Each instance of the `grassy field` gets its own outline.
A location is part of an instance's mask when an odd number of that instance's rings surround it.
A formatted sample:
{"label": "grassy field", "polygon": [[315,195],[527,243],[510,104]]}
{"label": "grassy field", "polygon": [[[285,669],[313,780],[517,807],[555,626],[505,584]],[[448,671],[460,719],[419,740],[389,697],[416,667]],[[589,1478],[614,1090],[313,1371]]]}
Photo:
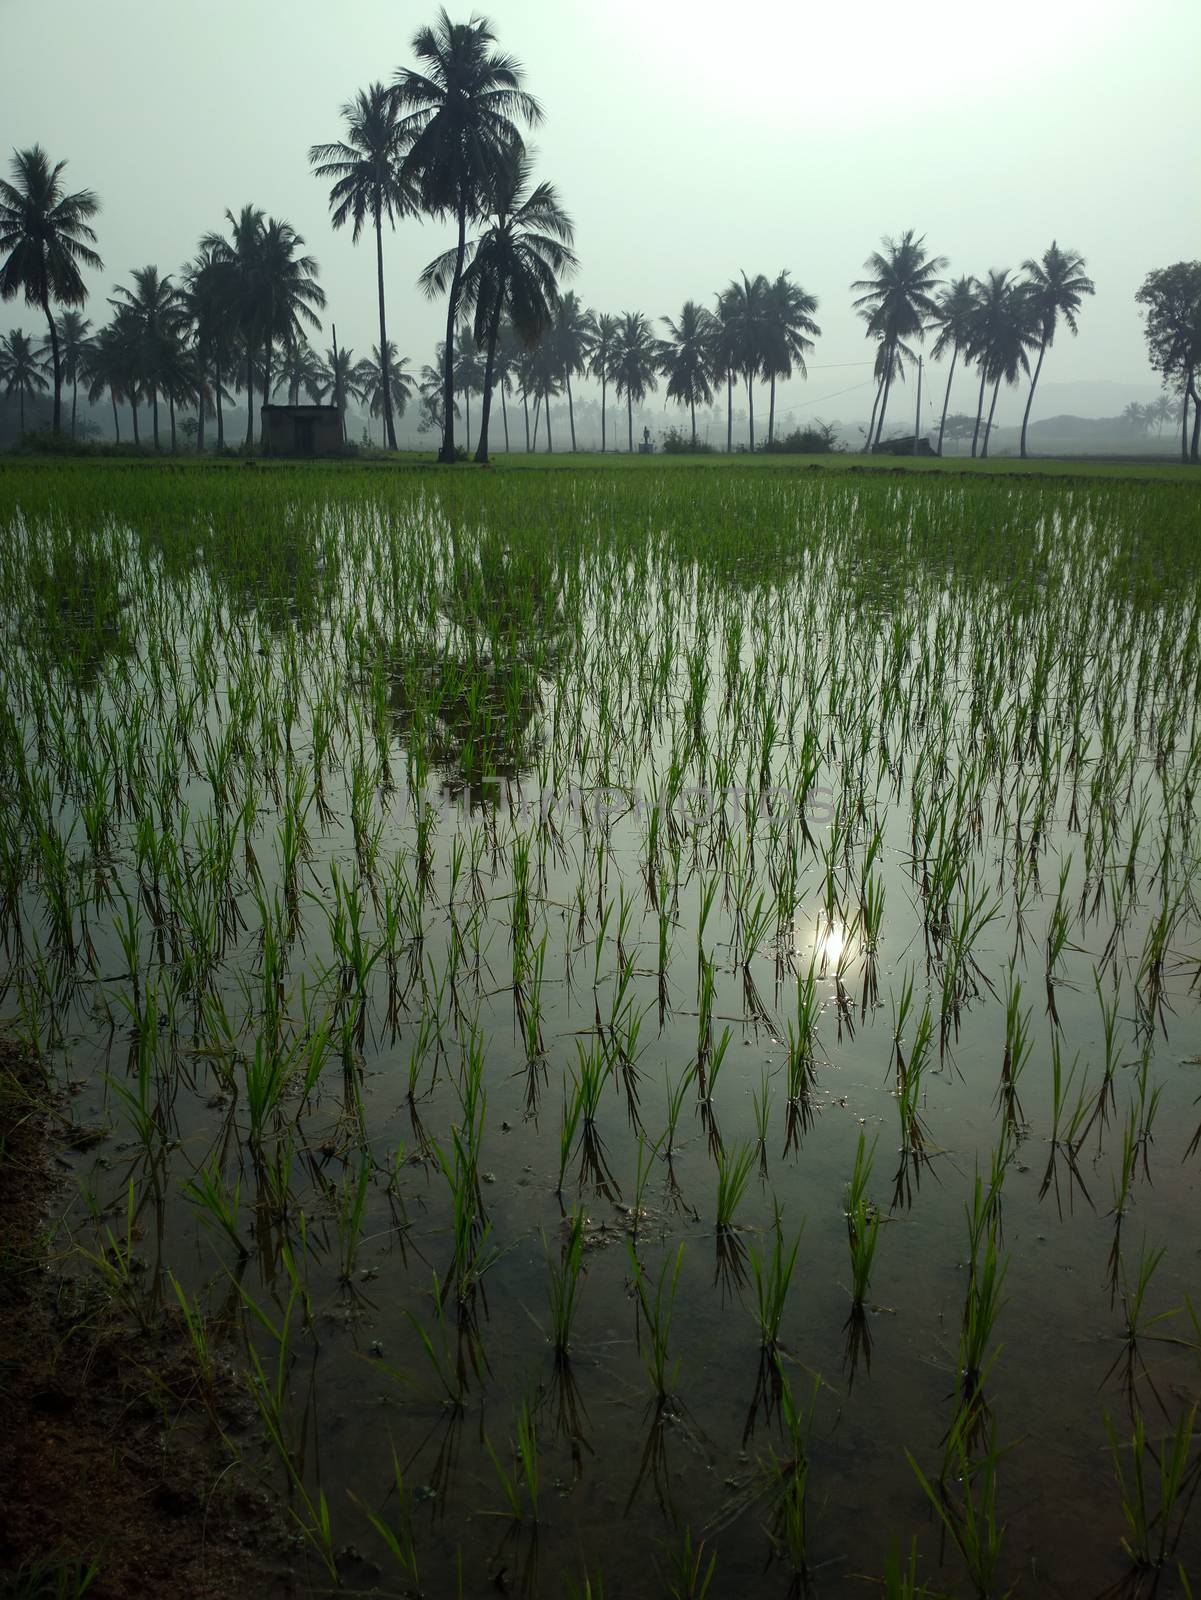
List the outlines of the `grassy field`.
{"label": "grassy field", "polygon": [[[1170,466],[875,461],[500,457],[492,473],[381,465],[6,461],[1,468],[0,932],[4,1028],[40,1069],[70,1184],[54,1215],[52,1251],[88,1316],[151,1340],[169,1325],[187,1337],[189,1381],[159,1396],[166,1450],[189,1416],[220,1418],[232,1468],[212,1488],[273,1484],[297,1531],[296,1580],[306,1592],[684,1595],[1184,1593],[1200,1569],[1201,915],[1196,797],[1201,779],[1201,561],[1194,473]],[[252,1409],[235,1427],[218,1398],[232,1380]]]}

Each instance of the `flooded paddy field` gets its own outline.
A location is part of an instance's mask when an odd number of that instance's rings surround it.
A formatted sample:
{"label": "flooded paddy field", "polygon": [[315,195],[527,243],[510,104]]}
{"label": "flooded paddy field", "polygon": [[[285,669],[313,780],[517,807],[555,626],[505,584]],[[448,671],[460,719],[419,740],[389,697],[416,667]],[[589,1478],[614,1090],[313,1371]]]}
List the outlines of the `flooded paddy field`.
{"label": "flooded paddy field", "polygon": [[275,1486],[295,1527],[295,1588],[395,1595],[1081,1595],[1201,1593],[1201,833],[1201,550],[1192,485],[723,471],[372,474],[336,469],[138,471],[15,467],[0,478],[0,958],[3,1029],[43,1066],[68,1168],[52,1245],[64,1271],[141,1331],[168,1320],[186,1333],[197,1395],[233,1371],[250,1404],[226,1440],[237,1473]]}

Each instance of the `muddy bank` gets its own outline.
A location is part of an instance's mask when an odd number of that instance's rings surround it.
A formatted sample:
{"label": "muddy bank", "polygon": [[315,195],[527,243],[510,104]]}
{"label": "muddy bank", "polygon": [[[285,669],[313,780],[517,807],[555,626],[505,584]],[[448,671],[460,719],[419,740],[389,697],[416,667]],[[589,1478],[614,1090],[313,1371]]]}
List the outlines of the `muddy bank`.
{"label": "muddy bank", "polygon": [[92,1277],[68,1269],[54,1218],[70,1196],[54,1156],[64,1131],[37,1068],[8,1043],[0,1041],[0,1520],[0,1594],[124,1597],[140,1594],[205,1600],[294,1593],[295,1538],[282,1508],[237,1460],[237,1438],[250,1428],[248,1401],[237,1374],[226,1367],[208,1384],[198,1372],[181,1319],[163,1316],[147,1329],[134,1326]]}

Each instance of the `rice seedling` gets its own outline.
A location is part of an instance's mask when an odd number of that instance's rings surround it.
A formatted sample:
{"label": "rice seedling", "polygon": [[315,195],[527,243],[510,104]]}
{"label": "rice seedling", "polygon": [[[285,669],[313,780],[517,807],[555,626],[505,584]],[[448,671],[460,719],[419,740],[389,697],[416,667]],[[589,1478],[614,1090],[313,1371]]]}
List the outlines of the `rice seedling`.
{"label": "rice seedling", "polygon": [[572,1329],[578,1307],[583,1248],[584,1213],[577,1209],[570,1217],[560,1263],[556,1264],[547,1256],[549,1280],[548,1290],[552,1337],[556,1360],[566,1359],[569,1353]]}
{"label": "rice seedling", "polygon": [[1120,1542],[1134,1568],[1141,1570],[1161,1570],[1176,1551],[1193,1490],[1186,1493],[1191,1473],[1190,1462],[1198,1409],[1196,1405],[1181,1414],[1173,1428],[1158,1441],[1158,1448],[1149,1443],[1142,1411],[1136,1411],[1129,1440],[1120,1440],[1108,1416],[1104,1418],[1127,1531]]}
{"label": "rice seedling", "polygon": [[763,1254],[752,1244],[749,1248],[750,1265],[755,1289],[756,1316],[760,1332],[762,1349],[770,1355],[776,1349],[804,1225],[797,1232],[790,1244],[785,1245],[781,1213],[777,1204],[773,1219],[770,1253]]}
{"label": "rice seedling", "polygon": [[712,1585],[717,1563],[716,1555],[710,1555],[707,1563],[704,1538],[694,1544],[691,1528],[686,1524],[681,1541],[668,1553],[666,1572],[659,1570],[660,1581],[669,1600],[705,1600]]}
{"label": "rice seedling", "polygon": [[868,1290],[881,1220],[879,1209],[871,1205],[865,1194],[870,1179],[878,1135],[873,1140],[871,1148],[867,1150],[865,1134],[861,1129],[858,1137],[854,1169],[844,1197],[844,1211],[847,1223],[848,1243],[852,1274],[852,1304],[857,1307],[863,1307]]}
{"label": "rice seedling", "polygon": [[670,1336],[677,1288],[684,1255],[684,1245],[680,1243],[674,1255],[666,1257],[652,1292],[632,1241],[629,1248],[635,1294],[640,1315],[638,1327],[638,1347],[659,1407],[666,1405],[672,1393],[680,1361],[670,1359]]}
{"label": "rice seedling", "polygon": [[959,1441],[954,1476],[961,1488],[961,1502],[955,1503],[945,1492],[945,1475],[936,1489],[930,1482],[911,1453],[906,1450],[906,1456],[922,1490],[943,1527],[959,1551],[979,1600],[989,1600],[998,1593],[997,1580],[1006,1526],[997,1519],[997,1466],[1013,1446],[998,1447],[996,1425],[991,1423],[984,1449],[976,1456],[968,1455],[964,1441]]}
{"label": "rice seedling", "polygon": [[734,1215],[745,1193],[755,1160],[754,1147],[747,1143],[730,1152],[722,1151],[717,1155],[717,1191],[715,1211],[715,1226],[719,1233],[732,1230]]}
{"label": "rice seedling", "polygon": [[499,1481],[511,1516],[516,1523],[523,1520],[527,1504],[530,1519],[536,1524],[539,1518],[540,1457],[536,1424],[528,1400],[523,1400],[516,1422],[515,1436],[511,1443],[515,1460],[513,1471],[506,1468],[485,1435],[485,1445]]}

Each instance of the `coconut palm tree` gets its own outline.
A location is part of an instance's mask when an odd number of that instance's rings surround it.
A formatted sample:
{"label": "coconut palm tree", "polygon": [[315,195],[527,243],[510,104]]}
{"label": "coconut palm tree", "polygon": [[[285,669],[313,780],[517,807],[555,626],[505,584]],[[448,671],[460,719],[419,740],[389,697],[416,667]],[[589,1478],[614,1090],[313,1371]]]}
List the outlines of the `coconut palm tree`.
{"label": "coconut palm tree", "polygon": [[660,356],[662,369],[667,379],[667,396],[690,407],[691,445],[696,446],[696,404],[709,405],[713,399],[711,381],[713,366],[714,319],[711,313],[692,299],[684,303],[678,319],[662,318],[668,329],[668,337],[661,345]]}
{"label": "coconut palm tree", "polygon": [[648,393],[656,388],[659,369],[659,344],[646,317],[641,312],[628,312],[619,321],[612,371],[615,390],[619,398],[624,396],[627,402],[628,438],[629,452],[633,454],[632,407],[635,402],[641,403]]}
{"label": "coconut palm tree", "polygon": [[[494,209],[489,226],[471,247],[470,259],[462,277],[461,302],[475,314],[470,343],[486,352],[478,386],[483,394],[481,429],[475,458],[478,464],[487,463],[491,400],[502,320],[505,316],[519,346],[530,349],[550,331],[559,299],[557,277],[576,268],[576,259],[570,247],[574,227],[559,202],[554,185],[545,182],[530,190],[530,161],[520,152],[505,168],[492,192]],[[449,251],[428,266],[420,279],[427,293],[443,293],[453,272],[457,251]],[[572,328],[583,320],[573,295]],[[556,354],[562,363],[565,345],[556,344]],[[577,349],[581,363],[587,358]]]}
{"label": "coconut palm tree", "polygon": [[814,348],[814,339],[822,333],[814,318],[818,300],[792,281],[788,270],[783,270],[769,286],[767,301],[768,338],[763,367],[770,380],[768,443],[773,443],[776,387],[777,378],[786,381],[792,377],[794,366],[803,378],[807,375],[805,355]]}
{"label": "coconut palm tree", "polygon": [[223,383],[223,373],[232,373],[237,362],[237,333],[239,322],[237,295],[237,273],[225,249],[211,239],[201,244],[196,255],[184,268],[181,298],[195,341],[199,403],[197,439],[197,452],[203,452],[205,445],[205,423],[210,395],[216,419],[218,451],[224,448],[223,400],[228,396]]}
{"label": "coconut palm tree", "polygon": [[[305,338],[301,335],[285,348],[278,374],[278,382],[286,386],[289,405],[299,405],[302,389],[311,399],[317,394],[322,375],[322,365],[319,357]],[[394,345],[389,354],[394,352]]]}
{"label": "coconut palm tree", "polygon": [[727,454],[732,453],[732,401],[734,380],[738,370],[738,331],[733,304],[723,290],[716,297],[716,313],[713,319],[711,356],[714,380],[725,385],[727,405]]}
{"label": "coconut palm tree", "polygon": [[356,363],[352,348],[333,346],[327,349],[324,361],[320,363],[311,392],[320,404],[328,401],[337,408],[339,413],[342,442],[346,442],[346,409],[349,398],[359,398],[359,375],[360,363]]}
{"label": "coconut palm tree", "polygon": [[594,337],[590,314],[583,306],[574,292],[569,291],[559,297],[554,313],[554,320],[548,335],[555,360],[557,361],[569,407],[569,424],[572,452],[576,451],[573,396],[571,381],[573,376],[581,376],[587,371]]}
{"label": "coconut palm tree", "polygon": [[934,290],[940,282],[939,275],[947,264],[945,257],[927,255],[924,236],[917,237],[911,228],[896,239],[885,237],[882,241],[883,251],[874,251],[864,264],[868,276],[850,284],[858,294],[854,307],[867,324],[868,337],[875,339],[880,347],[877,358],[878,402],[874,436],[869,436],[868,449],[880,441],[892,382],[903,374],[904,361],[916,359],[908,341],[921,338],[926,320],[935,314]]}
{"label": "coconut palm tree", "polygon": [[187,314],[180,293],[169,274],[160,275],[155,265],[132,271],[133,288],[115,284],[111,305],[126,316],[126,330],[134,337],[140,386],[150,395],[154,448],[159,449],[159,399],[176,370],[176,344]]}
{"label": "coconut palm tree", "polygon": [[977,309],[971,332],[970,353],[980,366],[981,382],[972,452],[975,457],[983,410],[985,386],[991,382],[993,389],[981,452],[982,457],[986,457],[1001,381],[1015,385],[1021,372],[1029,372],[1028,350],[1038,344],[1039,334],[1035,310],[1025,285],[1011,276],[1009,269],[990,271],[979,287]]}
{"label": "coconut palm tree", "polygon": [[755,451],[753,388],[754,380],[766,372],[771,350],[770,285],[765,275],[759,273],[752,279],[743,271],[740,281],[733,280],[723,293],[723,309],[727,335],[732,341],[733,367],[744,379],[747,388],[749,423],[749,449]]}
{"label": "coconut palm tree", "polygon": [[620,320],[611,314],[603,313],[594,316],[594,341],[589,364],[589,373],[600,381],[602,393],[601,403],[602,453],[607,449],[606,425],[607,387],[612,375],[612,368]]}
{"label": "coconut palm tree", "polygon": [[226,304],[237,324],[241,336],[245,394],[247,398],[247,424],[244,448],[251,449],[254,433],[253,420],[254,375],[260,337],[258,296],[260,272],[259,248],[266,216],[261,209],[247,205],[236,216],[228,209],[225,216],[230,228],[230,238],[212,232],[201,241],[201,251],[210,250],[223,269],[222,281]]}
{"label": "coconut palm tree", "polygon": [[24,435],[26,416],[26,400],[48,391],[49,385],[44,374],[44,358],[34,347],[31,336],[19,329],[13,329],[0,342],[0,382],[7,400],[16,396],[19,402],[19,430]]}
{"label": "coconut palm tree", "polygon": [[[92,324],[77,310],[67,309],[56,321],[63,380],[70,383],[72,392],[71,415],[71,435],[76,436],[77,401],[78,385],[84,371]],[[42,337],[42,352],[52,359],[52,347],[48,334]]]}
{"label": "coconut palm tree", "polygon": [[94,405],[101,401],[107,391],[112,408],[115,440],[120,443],[120,433],[118,404],[126,401],[131,383],[127,353],[122,342],[119,329],[115,321],[104,328],[88,343],[83,362],[83,374],[87,387],[87,399]]}
{"label": "coconut palm tree", "polygon": [[951,352],[951,360],[940,421],[937,454],[941,456],[952,382],[958,357],[968,347],[977,305],[977,284],[973,277],[963,276],[943,287],[935,298],[935,309],[932,315],[932,325],[939,330],[931,351],[932,359],[939,360]]}
{"label": "coconut palm tree", "polygon": [[442,412],[445,430],[439,460],[454,461],[454,347],[469,222],[491,211],[495,188],[506,167],[524,149],[518,123],[534,126],[543,118],[539,103],[521,87],[524,72],[514,57],[494,51],[495,36],[487,19],[476,17],[463,24],[452,23],[443,8],[435,25],[420,29],[411,43],[420,68],[397,70],[393,88],[399,110],[398,132],[405,151],[401,170],[403,181],[412,187],[422,209],[432,216],[453,218],[456,230],[455,259],[448,283]]}
{"label": "coconut palm tree", "polygon": [[[394,92],[376,81],[340,109],[347,126],[347,140],[312,147],[308,155],[317,177],[335,180],[328,196],[334,229],[352,221],[352,242],[357,243],[368,218],[375,232],[380,351],[385,362],[395,347],[389,342],[386,327],[382,226],[385,217],[394,228],[397,220],[416,212],[412,183],[402,175],[403,142],[399,123],[400,105]],[[380,386],[387,448],[397,449],[392,404],[394,390],[385,371]]]}
{"label": "coconut palm tree", "polygon": [[0,179],[0,283],[0,299],[8,300],[23,292],[27,304],[41,309],[47,324],[54,378],[53,431],[61,432],[61,394],[63,374],[58,335],[50,303],[79,307],[87,298],[80,268],[102,269],[103,261],[90,246],[97,238],[87,219],[99,212],[99,200],[89,189],[66,195],[61,181],[66,162],[51,163],[43,148],[38,145],[14,153],[11,163],[12,183]]}
{"label": "coconut palm tree", "polygon": [[274,348],[277,342],[286,350],[303,336],[303,325],[318,331],[322,324],[316,313],[326,305],[326,297],[316,281],[318,267],[315,257],[297,254],[305,242],[288,221],[269,217],[264,224],[259,241],[259,270],[255,301],[264,365],[263,395],[265,400],[272,390],[271,375]]}
{"label": "coconut palm tree", "polygon": [[[406,370],[409,365],[408,358],[399,356],[395,345],[391,345],[381,354],[379,347],[372,347],[371,356],[360,363],[355,377],[360,398],[367,406],[371,417],[402,418],[415,390],[415,378]],[[395,448],[395,433],[393,428],[389,448]],[[385,428],[385,443],[389,436]],[[390,392],[385,395],[385,384]]]}
{"label": "coconut palm tree", "polygon": [[1083,296],[1095,294],[1095,286],[1084,270],[1086,263],[1078,252],[1060,249],[1055,240],[1039,260],[1027,259],[1023,264],[1039,330],[1038,355],[1023,416],[1020,449],[1021,458],[1026,458],[1026,435],[1034,395],[1046,350],[1053,343],[1060,315],[1074,336],[1078,331],[1077,315]]}

